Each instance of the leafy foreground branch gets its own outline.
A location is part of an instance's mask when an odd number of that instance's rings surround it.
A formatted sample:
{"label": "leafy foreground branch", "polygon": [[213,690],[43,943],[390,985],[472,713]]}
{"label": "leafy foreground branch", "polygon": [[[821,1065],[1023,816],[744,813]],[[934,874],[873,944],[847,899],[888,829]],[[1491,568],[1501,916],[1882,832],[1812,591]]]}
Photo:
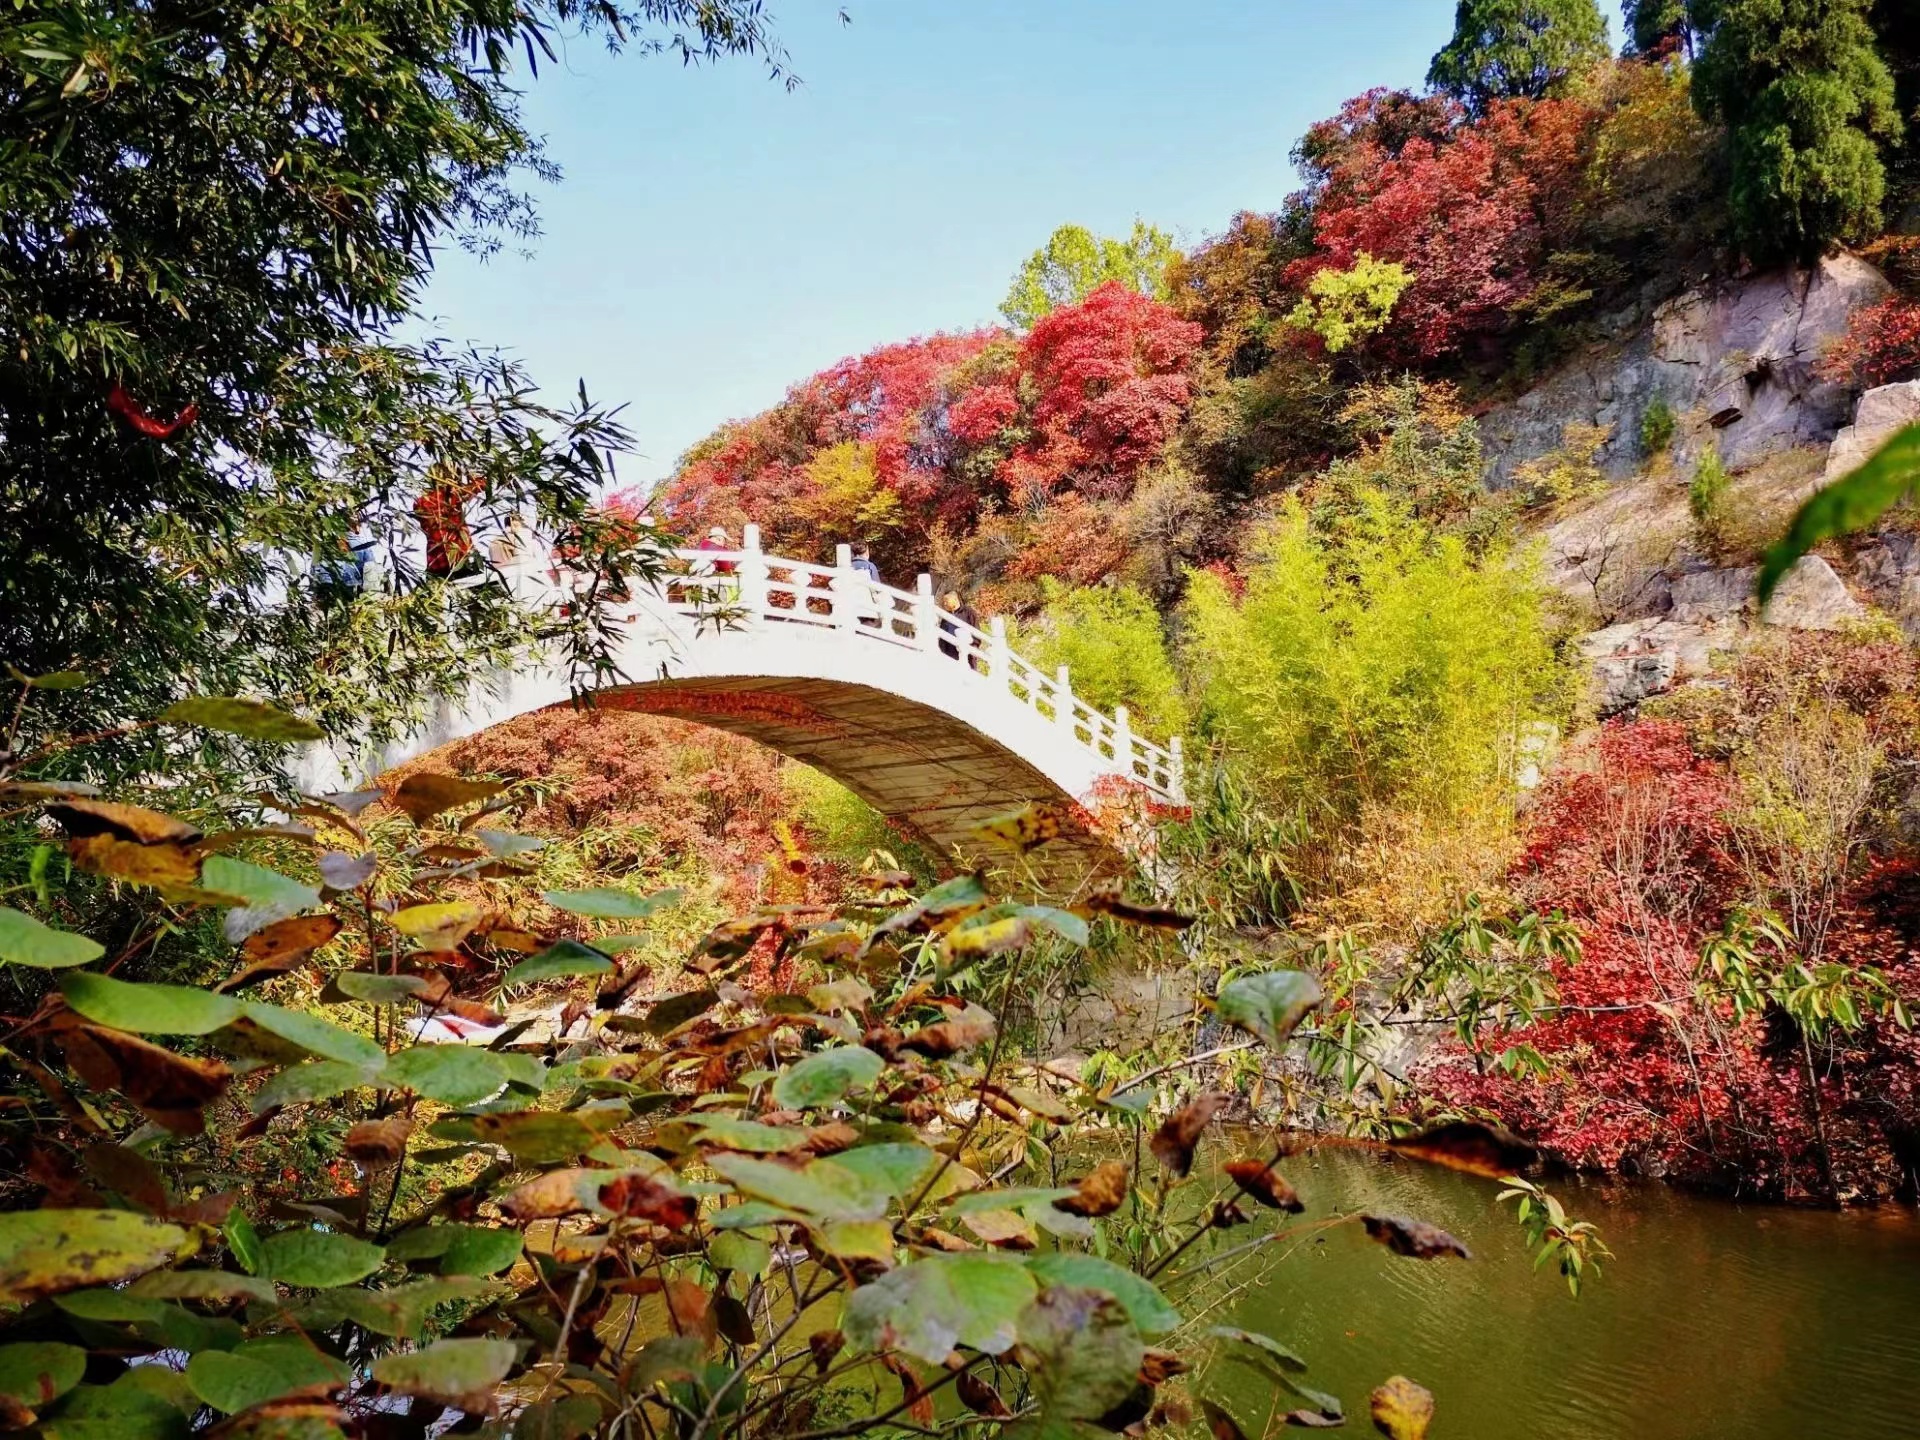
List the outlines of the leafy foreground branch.
{"label": "leafy foreground branch", "polygon": [[[764,908],[708,932],[669,991],[625,955],[674,895],[602,890],[545,893],[586,938],[539,933],[513,918],[537,842],[502,829],[503,785],[425,772],[381,791],[288,799],[288,820],[219,832],[63,784],[0,778],[0,807],[37,807],[63,835],[74,891],[42,889],[43,912],[70,914],[89,874],[150,901],[149,926],[186,926],[217,912],[234,970],[211,988],[124,979],[140,946],[107,947],[18,910],[0,907],[0,956],[24,1001],[0,1035],[11,1073],[0,1121],[9,1167],[40,1186],[42,1208],[0,1215],[0,1425],[64,1440],[165,1440],[195,1431],[301,1440],[482,1430],[526,1440],[780,1436],[825,1440],[877,1430],[1060,1437],[1189,1425],[1197,1403],[1221,1440],[1242,1434],[1220,1401],[1186,1391],[1200,1352],[1221,1351],[1267,1376],[1301,1425],[1341,1424],[1342,1401],[1305,1385],[1303,1361],[1271,1337],[1219,1326],[1198,1336],[1175,1302],[1196,1278],[1251,1247],[1198,1252],[1261,1208],[1289,1218],[1307,1207],[1278,1169],[1289,1142],[1225,1163],[1218,1193],[1200,1200],[1195,1152],[1229,1097],[1201,1090],[1158,1112],[1145,1089],[1101,1090],[1011,1056],[993,1012],[955,991],[961,971],[1004,1008],[1031,942],[1086,944],[1090,922],[1171,918],[1100,893],[1073,910],[995,899],[972,873],[911,898],[901,872],[873,872],[847,905]],[[1218,1014],[1278,1052],[1323,998],[1312,975],[1278,969],[1224,985]],[[1503,1176],[1531,1157],[1507,1137],[1463,1123],[1395,1143],[1406,1156]],[[1415,1219],[1332,1215],[1413,1260],[1467,1255],[1454,1237]],[[1432,1395],[1396,1376],[1370,1397],[1375,1425],[1400,1440],[1426,1434]],[[261,1162],[271,1139],[294,1131],[341,1157],[314,1180]],[[255,705],[201,702],[197,723],[253,734],[291,719]],[[1021,1183],[1034,1151],[1089,1158],[1069,1184]],[[503,999],[530,986],[544,1002],[508,1024]],[[1554,1206],[1542,1240],[1580,1244]]]}

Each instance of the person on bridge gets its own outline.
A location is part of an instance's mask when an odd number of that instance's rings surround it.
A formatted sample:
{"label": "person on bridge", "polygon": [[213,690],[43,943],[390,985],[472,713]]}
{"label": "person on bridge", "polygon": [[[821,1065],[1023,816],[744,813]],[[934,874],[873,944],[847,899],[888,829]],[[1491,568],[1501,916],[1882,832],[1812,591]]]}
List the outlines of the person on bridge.
{"label": "person on bridge", "polygon": [[[704,538],[695,548],[704,552],[725,552],[734,549],[728,532],[724,526],[717,524],[709,527]],[[731,577],[737,574],[738,565],[730,559],[697,562],[692,574]],[[710,598],[724,605],[731,605],[739,599],[740,590],[737,581],[727,580],[714,587]]]}
{"label": "person on bridge", "polygon": [[855,600],[857,617],[860,624],[869,628],[881,628],[884,603],[879,588],[882,583],[881,573],[871,558],[869,548],[865,543],[856,543],[851,548],[850,569],[870,584],[856,587]]}
{"label": "person on bridge", "polygon": [[977,611],[956,592],[949,590],[941,596],[941,607],[951,618],[942,617],[938,623],[943,637],[939,642],[940,651],[949,658],[958,659],[964,646],[969,664],[975,671],[983,671],[982,661],[977,652],[977,642],[971,634],[962,634],[960,625],[977,628],[979,617]]}

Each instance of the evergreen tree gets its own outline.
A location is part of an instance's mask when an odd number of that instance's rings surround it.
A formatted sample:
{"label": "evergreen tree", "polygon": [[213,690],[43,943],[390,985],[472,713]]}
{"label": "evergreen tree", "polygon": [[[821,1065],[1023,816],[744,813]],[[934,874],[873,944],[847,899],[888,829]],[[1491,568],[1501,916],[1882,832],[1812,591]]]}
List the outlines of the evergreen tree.
{"label": "evergreen tree", "polygon": [[1691,13],[1707,39],[1694,75],[1693,94],[1700,113],[1729,127],[1731,155],[1730,207],[1740,245],[1754,260],[1813,260],[1832,242],[1865,239],[1880,227],[1887,177],[1878,142],[1897,142],[1902,132],[1892,77],[1877,49],[1868,18],[1869,0],[1695,0]]}
{"label": "evergreen tree", "polygon": [[1626,0],[1623,7],[1628,45],[1631,53],[1644,55],[1653,53],[1670,41],[1679,41],[1690,55],[1694,51],[1696,35],[1689,16],[1688,0]]}
{"label": "evergreen tree", "polygon": [[1573,73],[1610,54],[1606,23],[1594,0],[1458,0],[1454,37],[1433,59],[1427,78],[1429,86],[1457,97],[1477,113],[1497,99],[1546,96]]}

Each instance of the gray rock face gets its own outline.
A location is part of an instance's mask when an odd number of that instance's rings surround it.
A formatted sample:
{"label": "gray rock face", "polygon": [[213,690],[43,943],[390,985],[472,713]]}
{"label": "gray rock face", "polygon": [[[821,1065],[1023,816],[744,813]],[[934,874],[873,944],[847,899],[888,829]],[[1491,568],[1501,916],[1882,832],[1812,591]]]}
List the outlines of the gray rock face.
{"label": "gray rock face", "polygon": [[1855,556],[1855,576],[1872,600],[1898,620],[1909,635],[1920,635],[1920,538],[1894,531],[1878,535]]}
{"label": "gray rock face", "polygon": [[1684,624],[1708,624],[1745,614],[1753,608],[1757,567],[1747,566],[1722,569],[1707,569],[1681,575],[1671,580],[1672,620]]}
{"label": "gray rock face", "polygon": [[1855,469],[1899,429],[1920,421],[1920,380],[1877,387],[1864,393],[1860,398],[1851,424],[1838,431],[1830,445],[1821,483],[1830,483]]}
{"label": "gray rock face", "polygon": [[1829,630],[1865,618],[1865,611],[1827,561],[1817,556],[1805,556],[1787,571],[1776,588],[1762,617],[1766,624],[1798,629]]}
{"label": "gray rock face", "polygon": [[1852,311],[1885,297],[1890,287],[1876,269],[1856,256],[1840,255],[1824,258],[1811,270],[1777,271],[1682,295],[1658,307],[1652,321],[1623,342],[1582,356],[1515,401],[1495,407],[1480,419],[1492,485],[1504,484],[1517,467],[1558,447],[1568,422],[1610,426],[1614,432],[1598,458],[1612,478],[1627,477],[1643,460],[1639,438],[1640,421],[1654,401],[1664,399],[1679,419],[1672,453],[1679,464],[1690,467],[1709,443],[1717,442],[1729,469],[1740,470],[1795,446],[1826,442],[1848,421],[1849,393],[1812,373],[1822,351],[1843,332]]}
{"label": "gray rock face", "polygon": [[1623,710],[1672,687],[1678,668],[1678,656],[1671,647],[1602,658],[1594,662],[1594,690],[1597,709],[1604,716]]}

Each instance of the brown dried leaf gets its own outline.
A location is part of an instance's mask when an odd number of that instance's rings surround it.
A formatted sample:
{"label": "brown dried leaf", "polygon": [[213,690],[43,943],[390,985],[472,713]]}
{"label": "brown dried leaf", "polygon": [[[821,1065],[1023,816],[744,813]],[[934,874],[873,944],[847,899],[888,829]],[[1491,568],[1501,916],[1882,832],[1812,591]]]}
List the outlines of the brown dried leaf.
{"label": "brown dried leaf", "polygon": [[682,1230],[691,1225],[698,1214],[698,1198],[642,1174],[624,1173],[599,1188],[598,1199],[601,1206],[617,1214],[641,1217],[670,1230]]}
{"label": "brown dried leaf", "polygon": [[413,1122],[405,1116],[396,1116],[356,1123],[347,1130],[344,1142],[345,1154],[360,1164],[372,1169],[396,1163],[404,1152],[406,1141],[413,1128]]}
{"label": "brown dried leaf", "polygon": [[195,827],[174,817],[133,805],[85,799],[69,799],[46,804],[45,811],[76,839],[103,836],[138,845],[173,843],[192,845],[202,840],[204,834]]}
{"label": "brown dried leaf", "polygon": [[1108,915],[1125,923],[1177,932],[1185,930],[1195,924],[1195,917],[1161,908],[1140,905],[1123,898],[1123,880],[1115,879],[1102,882],[1092,889],[1081,906],[1075,908],[1075,913],[1094,913]]}
{"label": "brown dried leaf", "polygon": [[993,1015],[982,1007],[969,1005],[957,1015],[950,1019],[923,1026],[899,1042],[900,1050],[915,1051],[934,1059],[943,1059],[985,1043],[993,1037],[996,1028]]}
{"label": "brown dried leaf", "polygon": [[82,1155],[82,1161],[88,1173],[99,1183],[147,1213],[164,1217],[173,1205],[166,1183],[152,1162],[135,1150],[112,1142],[100,1142],[88,1148]]}
{"label": "brown dried leaf", "polygon": [[955,1381],[957,1397],[972,1412],[990,1419],[1001,1420],[1012,1418],[1012,1412],[997,1391],[990,1385],[969,1371],[962,1371]]}
{"label": "brown dried leaf", "polygon": [[1142,1383],[1155,1388],[1173,1377],[1189,1372],[1190,1367],[1186,1361],[1175,1352],[1157,1347],[1149,1347],[1143,1352],[1139,1375]]}
{"label": "brown dried leaf", "polygon": [[185,891],[197,889],[200,879],[200,857],[188,842],[143,843],[123,840],[105,833],[70,840],[68,848],[75,865],[87,872],[166,890]]}
{"label": "brown dried leaf", "polygon": [[1387,1142],[1394,1153],[1495,1179],[1516,1175],[1538,1159],[1538,1151],[1529,1143],[1503,1129],[1471,1121],[1456,1121]]}
{"label": "brown dried leaf", "polygon": [[[860,1140],[860,1132],[853,1126],[843,1121],[835,1121],[812,1127],[808,1132],[804,1148],[810,1153],[817,1156],[826,1156],[839,1153],[853,1147]],[[763,1117],[763,1123],[773,1123],[769,1117]]]}
{"label": "brown dried leaf", "polygon": [[925,1427],[932,1426],[934,1415],[932,1397],[911,1366],[895,1354],[888,1352],[878,1356],[880,1364],[900,1379],[903,1387],[903,1399],[907,1404],[906,1414],[915,1424]]}
{"label": "brown dried leaf", "polygon": [[231,991],[290,970],[308,955],[330,942],[345,927],[337,916],[324,914],[291,917],[272,923],[248,937],[241,948],[241,957],[248,963],[215,988],[221,991]]}
{"label": "brown dried leaf", "polygon": [[121,1092],[157,1124],[176,1134],[197,1135],[205,1130],[201,1107],[223,1093],[233,1076],[221,1061],[188,1059],[126,1032],[88,1024],[69,1016],[57,1031],[69,1064],[91,1088]]}
{"label": "brown dried leaf", "polygon": [[1362,1222],[1370,1238],[1385,1245],[1396,1254],[1424,1260],[1452,1255],[1466,1260],[1471,1258],[1466,1247],[1449,1233],[1427,1222],[1403,1217],[1362,1215]]}
{"label": "brown dried leaf", "polygon": [[913,1238],[914,1243],[925,1247],[950,1253],[969,1252],[979,1248],[960,1237],[935,1227],[927,1226],[916,1232]]}
{"label": "brown dried leaf", "polygon": [[416,826],[447,810],[498,795],[508,787],[500,782],[473,780],[435,772],[418,772],[408,776],[385,796],[387,803],[406,814]]}
{"label": "brown dried leaf", "polygon": [[1248,1440],[1244,1430],[1231,1414],[1212,1401],[1202,1398],[1200,1403],[1210,1431],[1215,1440]]}
{"label": "brown dried leaf", "polygon": [[1231,1097],[1219,1092],[1201,1092],[1167,1118],[1151,1138],[1150,1147],[1158,1162],[1182,1178],[1191,1171],[1195,1147],[1215,1113],[1229,1102]]}
{"label": "brown dried leaf", "polygon": [[838,1329],[817,1331],[808,1338],[808,1345],[817,1373],[824,1374],[845,1344],[844,1334]]}
{"label": "brown dried leaf", "polygon": [[1264,1206],[1291,1214],[1301,1213],[1306,1208],[1294,1188],[1274,1167],[1264,1160],[1247,1158],[1230,1161],[1224,1168],[1225,1172],[1244,1191]]}
{"label": "brown dried leaf", "polygon": [[1423,1387],[1403,1376],[1393,1376],[1370,1394],[1370,1410],[1375,1427],[1390,1440],[1424,1440],[1434,1417],[1435,1408],[1434,1397]]}
{"label": "brown dried leaf", "polygon": [[1052,1201],[1053,1207],[1066,1213],[1092,1218],[1111,1214],[1123,1204],[1128,1191],[1128,1167],[1123,1161],[1109,1159],[1075,1183],[1076,1194]]}

